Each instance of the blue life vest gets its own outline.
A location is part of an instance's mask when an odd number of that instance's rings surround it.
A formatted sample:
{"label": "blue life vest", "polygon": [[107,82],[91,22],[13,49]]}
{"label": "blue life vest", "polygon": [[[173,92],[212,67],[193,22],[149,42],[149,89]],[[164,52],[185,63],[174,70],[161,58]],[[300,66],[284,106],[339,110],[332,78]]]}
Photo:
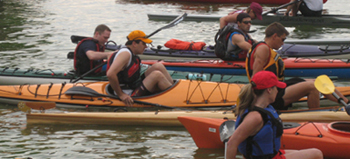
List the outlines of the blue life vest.
{"label": "blue life vest", "polygon": [[237,117],[236,128],[240,125],[246,115],[251,111],[258,111],[261,115],[264,121],[264,124],[257,134],[249,137],[241,143],[238,147],[239,152],[243,154],[246,159],[261,158],[272,158],[276,155],[280,148],[281,144],[280,140],[283,132],[283,127],[278,114],[274,108],[270,104],[267,108],[263,109],[258,107],[254,107],[253,110],[246,110],[242,115]]}

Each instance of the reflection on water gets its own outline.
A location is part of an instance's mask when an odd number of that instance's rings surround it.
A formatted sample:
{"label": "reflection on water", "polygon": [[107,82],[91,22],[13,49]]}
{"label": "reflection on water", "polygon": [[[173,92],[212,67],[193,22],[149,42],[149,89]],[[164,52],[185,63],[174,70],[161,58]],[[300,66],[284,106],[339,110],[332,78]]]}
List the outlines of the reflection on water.
{"label": "reflection on water", "polygon": [[[184,12],[192,14],[224,15],[236,9],[245,9],[248,4],[214,4],[186,3],[140,0],[87,0],[83,1],[45,0],[0,0],[0,67],[14,67],[25,68],[70,70],[73,66],[73,61],[67,58],[67,53],[74,50],[75,44],[70,43],[70,35],[76,35],[91,36],[94,28],[100,23],[104,23],[111,27],[112,31],[111,39],[120,44],[125,43],[126,37],[130,31],[138,29],[150,33],[161,27],[165,26],[167,22],[148,21],[146,13],[165,14],[180,14]],[[122,127],[91,125],[80,126],[74,125],[26,125],[26,115],[13,106],[0,105],[0,157],[5,158],[25,157],[42,158],[202,158],[223,158],[223,150],[212,150],[198,149],[189,134],[184,128]],[[171,38],[187,41],[203,41],[209,44],[214,44],[213,40],[219,26],[218,22],[182,22],[175,27],[163,30],[152,37],[155,46],[163,44]],[[290,27],[286,28],[291,32],[289,39],[310,38],[335,38],[350,37],[348,28],[317,28],[309,27]],[[330,1],[324,5],[330,14],[350,14],[346,0]],[[251,34],[257,41],[263,40],[265,26],[253,26],[257,31]],[[263,5],[263,10],[269,10],[271,6]],[[233,80],[230,76],[221,80]]]}

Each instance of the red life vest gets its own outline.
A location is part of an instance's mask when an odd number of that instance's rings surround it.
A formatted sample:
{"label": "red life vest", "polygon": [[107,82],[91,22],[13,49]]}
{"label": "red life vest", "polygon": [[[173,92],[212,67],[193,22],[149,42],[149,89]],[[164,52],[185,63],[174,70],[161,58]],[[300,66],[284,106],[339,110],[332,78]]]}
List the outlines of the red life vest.
{"label": "red life vest", "polygon": [[[78,53],[80,45],[85,41],[93,41],[96,45],[96,51],[104,52],[105,50],[105,46],[100,46],[97,40],[92,38],[85,38],[78,43],[74,53],[74,69],[75,69],[77,74],[79,75],[83,74],[88,71],[103,63],[103,60],[90,60],[87,56],[85,52],[83,54],[82,52]],[[102,69],[102,67],[98,69],[93,73],[100,73]]]}
{"label": "red life vest", "polygon": [[202,50],[203,48],[206,44],[207,43],[201,42],[191,42],[183,41],[176,39],[171,39],[165,43],[164,46],[165,46],[171,49],[180,50]]}
{"label": "red life vest", "polygon": [[[131,55],[131,59],[132,57],[130,65],[125,68],[125,69],[121,71],[117,74],[120,84],[127,84],[130,86],[128,87],[134,88],[136,82],[139,82],[140,76],[140,72],[141,68],[140,63],[141,65],[141,60],[139,57],[139,56],[133,54],[131,50],[128,48],[132,56]],[[107,71],[108,71],[114,60],[118,52],[116,52],[112,54],[108,61],[107,66]]]}

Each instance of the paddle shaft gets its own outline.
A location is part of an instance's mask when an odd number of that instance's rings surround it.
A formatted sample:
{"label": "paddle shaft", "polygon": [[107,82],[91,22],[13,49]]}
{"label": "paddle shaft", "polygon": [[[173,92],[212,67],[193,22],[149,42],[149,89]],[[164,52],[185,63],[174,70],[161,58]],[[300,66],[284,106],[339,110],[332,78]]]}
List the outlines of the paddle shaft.
{"label": "paddle shaft", "polygon": [[108,63],[106,62],[108,61],[104,62],[92,69],[80,76],[76,79],[70,82],[73,83],[74,83],[78,81],[91,73],[95,71],[104,65]]}
{"label": "paddle shaft", "polygon": [[276,8],[272,8],[271,10],[266,12],[261,15],[264,16],[270,13],[273,13],[282,8],[284,8],[288,6],[296,3],[302,1],[300,0],[295,0],[295,1],[282,5]]}

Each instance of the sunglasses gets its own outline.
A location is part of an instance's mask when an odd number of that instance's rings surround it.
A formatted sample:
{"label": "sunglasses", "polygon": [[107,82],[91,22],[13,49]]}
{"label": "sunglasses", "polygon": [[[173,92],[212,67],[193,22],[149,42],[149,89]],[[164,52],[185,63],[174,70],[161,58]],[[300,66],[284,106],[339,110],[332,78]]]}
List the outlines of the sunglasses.
{"label": "sunglasses", "polygon": [[250,24],[253,22],[251,21],[242,21],[242,23],[247,24],[251,23]]}
{"label": "sunglasses", "polygon": [[283,38],[279,37],[282,39],[282,43],[283,42],[288,38]]}

